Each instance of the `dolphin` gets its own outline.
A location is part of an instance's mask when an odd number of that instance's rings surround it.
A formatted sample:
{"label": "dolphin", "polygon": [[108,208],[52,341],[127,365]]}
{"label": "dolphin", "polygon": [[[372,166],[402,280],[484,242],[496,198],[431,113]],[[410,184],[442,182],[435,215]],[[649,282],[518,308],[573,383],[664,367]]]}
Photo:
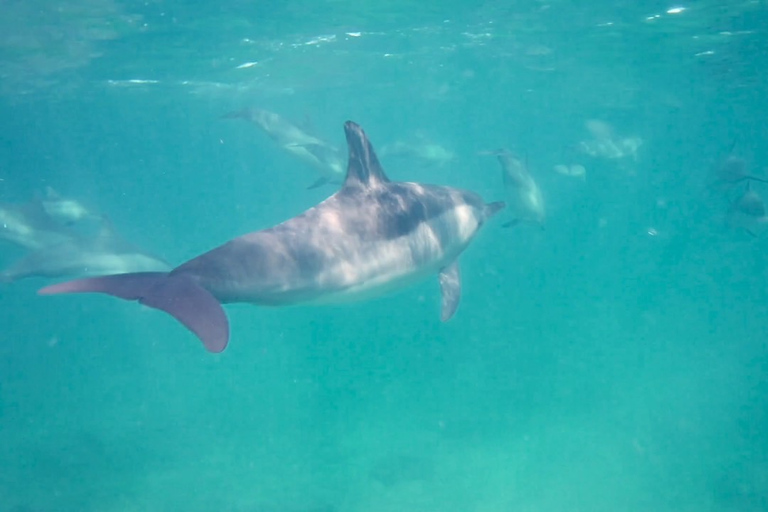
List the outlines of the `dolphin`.
{"label": "dolphin", "polygon": [[731,210],[732,211],[740,213],[753,217],[764,217],[766,214],[766,206],[761,196],[751,188],[750,182],[747,182],[745,189],[741,195],[732,203]]}
{"label": "dolphin", "polygon": [[132,300],[169,313],[196,335],[210,352],[223,352],[229,340],[229,323],[221,304],[239,302],[271,306],[334,303],[359,300],[402,288],[431,275],[438,274],[442,295],[442,321],[450,319],[459,305],[461,285],[457,258],[466,249],[486,220],[504,207],[504,202],[486,203],[475,193],[445,186],[389,181],[363,129],[349,120],[344,124],[349,153],[346,178],[340,190],[314,207],[276,226],[238,237],[167,272],[146,272],[81,279],[45,287],[38,292],[43,295],[91,292],[103,293],[127,300]]}
{"label": "dolphin", "polygon": [[515,211],[513,219],[505,223],[503,227],[512,227],[523,221],[532,222],[543,228],[546,220],[546,208],[544,199],[541,189],[530,173],[525,162],[506,149],[501,149],[493,151],[483,151],[479,154],[496,156],[502,168],[502,180],[509,199]]}
{"label": "dolphin", "polygon": [[320,173],[320,177],[308,188],[316,188],[325,184],[339,184],[343,181],[344,175],[343,158],[339,149],[332,145],[307,133],[277,114],[266,110],[254,108],[249,108],[226,114],[222,117],[228,119],[241,118],[249,121],[261,127],[282,149],[315,168]]}
{"label": "dolphin", "polygon": [[127,242],[114,231],[110,222],[103,218],[100,232],[90,236],[78,234],[60,242],[33,250],[4,270],[0,271],[0,282],[7,283],[30,277],[58,278],[65,277],[80,277],[146,271],[168,271],[171,267],[167,262]]}
{"label": "dolphin", "polygon": [[438,144],[429,142],[419,143],[411,143],[399,141],[392,144],[384,146],[380,152],[382,158],[395,157],[416,159],[422,162],[426,166],[436,166],[441,167],[454,160],[455,154],[451,151]]}
{"label": "dolphin", "polygon": [[747,181],[745,189],[731,204],[728,210],[726,218],[729,225],[735,228],[741,228],[751,235],[757,237],[758,228],[764,228],[768,222],[768,217],[765,203],[761,196],[751,188],[751,181]]}
{"label": "dolphin", "polygon": [[768,179],[754,175],[748,172],[747,167],[747,163],[744,159],[734,155],[730,155],[716,164],[713,169],[713,173],[715,177],[715,185],[722,184],[731,185],[746,181],[755,181],[768,183]]}

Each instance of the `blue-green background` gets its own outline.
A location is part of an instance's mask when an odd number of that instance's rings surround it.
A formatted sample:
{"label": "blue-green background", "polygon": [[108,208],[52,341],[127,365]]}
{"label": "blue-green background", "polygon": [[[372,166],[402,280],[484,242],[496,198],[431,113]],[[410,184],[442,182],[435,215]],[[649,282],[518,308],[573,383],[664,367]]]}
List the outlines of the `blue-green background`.
{"label": "blue-green background", "polygon": [[[733,149],[760,175],[767,164],[768,5],[762,0],[686,2],[678,15],[667,2],[483,1],[223,1],[15,0],[0,3],[0,201],[22,202],[49,185],[108,214],[126,237],[178,264],[237,235],[282,221],[325,198],[332,188],[305,189],[316,177],[252,126],[219,116],[247,105],[267,108],[298,122],[307,118],[317,132],[340,146],[347,118],[362,124],[376,146],[425,134],[458,154],[446,167],[429,167],[401,160],[384,163],[391,178],[472,188],[489,201],[503,198],[497,162],[477,152],[504,146],[523,152],[546,194],[550,216],[545,231],[524,225],[508,231],[491,221],[462,258],[464,299],[454,320],[441,325],[436,279],[374,301],[337,307],[272,309],[228,305],[233,340],[223,355],[209,355],[192,335],[165,314],[103,296],[37,297],[41,279],[0,287],[0,512],[161,511],[261,512],[768,511],[768,240],[728,228],[706,191],[708,169]],[[621,134],[641,136],[645,143],[631,169],[577,155],[569,148],[587,136],[584,121],[605,119]],[[558,175],[551,166],[577,159],[587,167],[587,182]],[[20,253],[2,245],[0,264],[8,264]]]}

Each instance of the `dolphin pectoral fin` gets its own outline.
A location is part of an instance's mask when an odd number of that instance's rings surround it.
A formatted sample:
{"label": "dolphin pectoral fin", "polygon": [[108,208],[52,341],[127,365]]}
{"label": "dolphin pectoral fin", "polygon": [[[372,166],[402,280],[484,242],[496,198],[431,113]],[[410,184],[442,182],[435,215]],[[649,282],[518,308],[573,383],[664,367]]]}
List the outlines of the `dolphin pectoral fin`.
{"label": "dolphin pectoral fin", "polygon": [[225,349],[229,338],[229,325],[225,312],[216,298],[192,279],[183,275],[172,275],[162,272],[146,272],[114,275],[75,280],[46,287],[37,292],[41,295],[48,295],[68,293],[103,293],[127,300],[137,300],[142,304],[169,313],[198,337],[210,352],[220,352]]}
{"label": "dolphin pectoral fin", "polygon": [[221,352],[226,348],[229,337],[229,324],[225,312],[216,298],[209,292],[192,279],[184,276],[171,276],[161,284],[152,288],[151,293],[140,299],[140,303],[169,313],[197,336],[203,343],[206,349],[215,353]]}
{"label": "dolphin pectoral fin", "polygon": [[324,176],[319,178],[309,186],[308,185],[307,190],[310,190],[318,188],[327,184],[330,183],[330,179]]}
{"label": "dolphin pectoral fin", "polygon": [[453,316],[458,307],[461,296],[461,283],[460,272],[458,262],[454,262],[443,268],[439,274],[439,281],[441,289],[442,298],[441,309],[441,321],[445,322]]}

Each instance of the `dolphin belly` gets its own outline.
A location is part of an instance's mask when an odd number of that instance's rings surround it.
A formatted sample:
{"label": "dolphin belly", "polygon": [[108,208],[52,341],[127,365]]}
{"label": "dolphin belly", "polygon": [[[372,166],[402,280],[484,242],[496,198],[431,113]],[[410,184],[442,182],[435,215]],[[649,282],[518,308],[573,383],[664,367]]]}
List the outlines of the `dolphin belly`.
{"label": "dolphin belly", "polygon": [[[196,276],[199,283],[223,303],[242,302],[268,306],[341,303],[374,297],[399,289],[437,274],[456,259],[477,233],[478,223],[469,206],[460,204],[418,225],[401,237],[368,239],[364,233],[335,232],[331,225],[323,226],[316,218],[287,222],[284,230],[269,230],[245,235],[188,262],[175,270],[175,274],[190,274]],[[311,225],[311,235],[303,229],[304,224]],[[333,224],[328,215],[322,215],[326,223]]]}
{"label": "dolphin belly", "polygon": [[[404,288],[438,274],[445,267],[452,263],[467,246],[472,238],[462,238],[458,232],[448,234],[435,227],[450,225],[445,218],[439,218],[434,222],[422,224],[410,235],[376,243],[366,251],[362,251],[353,258],[340,259],[318,276],[318,288],[324,290],[312,303],[325,304],[351,302],[375,297]],[[452,217],[448,213],[444,217]]]}

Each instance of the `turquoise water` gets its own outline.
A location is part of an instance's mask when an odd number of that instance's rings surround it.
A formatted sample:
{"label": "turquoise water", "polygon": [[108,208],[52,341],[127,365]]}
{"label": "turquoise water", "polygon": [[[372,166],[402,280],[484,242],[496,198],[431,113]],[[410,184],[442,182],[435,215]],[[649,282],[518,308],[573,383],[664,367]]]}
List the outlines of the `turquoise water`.
{"label": "turquoise water", "polygon": [[[0,287],[0,512],[161,511],[271,512],[768,511],[767,232],[748,233],[729,222],[729,204],[744,184],[712,192],[710,171],[730,154],[742,157],[752,175],[768,174],[765,90],[768,12],[765,2],[602,2],[418,2],[218,2],[72,0],[60,2],[3,2],[0,12],[0,203],[22,203],[49,186],[109,216],[122,236],[176,265],[241,234],[278,223],[325,199],[334,187],[307,188],[317,176],[252,125],[220,116],[251,105],[272,110],[341,147],[345,120],[360,122],[377,149],[398,141],[439,144],[456,156],[442,164],[411,158],[381,158],[391,178],[469,188],[491,201],[505,198],[496,160],[478,153],[507,146],[525,157],[547,200],[547,227],[521,225],[507,230],[494,218],[462,256],[463,301],[454,319],[441,324],[436,278],[369,302],[341,306],[274,308],[227,305],[233,336],[226,352],[210,355],[187,330],[163,313],[103,296],[38,297],[35,290],[53,281],[34,277]],[[592,138],[588,127],[612,127],[611,140],[640,139],[637,153],[614,159],[578,150]],[[558,164],[583,164],[587,179],[557,173]],[[24,251],[3,242],[0,267],[15,261]],[[768,186],[754,181],[751,190],[766,196]]]}

